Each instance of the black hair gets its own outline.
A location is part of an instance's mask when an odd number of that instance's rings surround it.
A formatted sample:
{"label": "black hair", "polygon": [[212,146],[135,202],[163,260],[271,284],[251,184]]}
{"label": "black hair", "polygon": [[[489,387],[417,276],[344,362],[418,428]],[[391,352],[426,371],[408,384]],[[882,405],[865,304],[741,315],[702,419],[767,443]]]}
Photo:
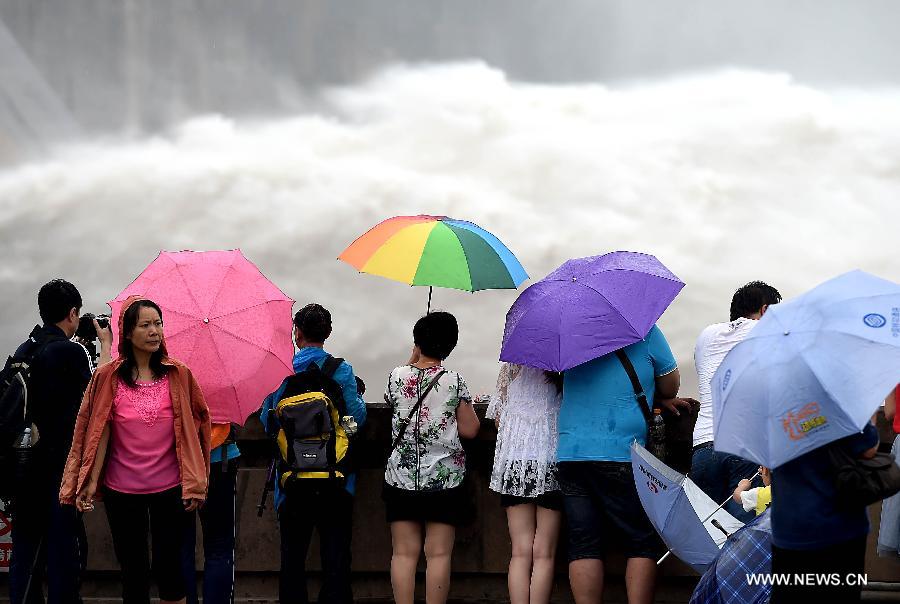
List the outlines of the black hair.
{"label": "black hair", "polygon": [[761,281],[752,281],[739,288],[733,296],[730,308],[730,322],[742,317],[748,317],[753,314],[759,312],[763,306],[768,305],[777,304],[782,300],[782,296],[776,289]]}
{"label": "black hair", "polygon": [[318,343],[322,343],[330,336],[332,329],[332,321],[330,312],[322,306],[316,303],[312,303],[305,306],[296,313],[293,321],[295,326],[302,332],[303,338],[311,342]]}
{"label": "black hair", "polygon": [[550,371],[544,370],[544,376],[546,383],[553,385],[555,387],[558,394],[561,394],[563,390],[563,373],[554,371]]}
{"label": "black hair", "polygon": [[53,325],[65,319],[73,307],[80,312],[83,303],[81,295],[75,286],[69,282],[62,279],[54,279],[41,287],[38,294],[38,306],[40,316],[45,325]]}
{"label": "black hair", "polygon": [[432,358],[443,360],[447,358],[455,347],[458,341],[458,324],[456,319],[452,314],[441,311],[436,311],[421,317],[416,323],[413,330],[413,337],[415,345],[419,347],[422,355]]}
{"label": "black hair", "polygon": [[[129,337],[137,324],[141,307],[156,309],[162,321],[162,311],[156,303],[147,299],[139,299],[128,306],[123,315],[120,338],[118,348],[119,355],[123,358],[123,362],[117,370],[120,378],[130,387],[136,387],[133,371],[137,366],[132,343]],[[165,345],[161,344],[159,348],[150,355],[150,367],[155,378],[159,378],[167,374],[171,368],[161,362],[167,356]]]}

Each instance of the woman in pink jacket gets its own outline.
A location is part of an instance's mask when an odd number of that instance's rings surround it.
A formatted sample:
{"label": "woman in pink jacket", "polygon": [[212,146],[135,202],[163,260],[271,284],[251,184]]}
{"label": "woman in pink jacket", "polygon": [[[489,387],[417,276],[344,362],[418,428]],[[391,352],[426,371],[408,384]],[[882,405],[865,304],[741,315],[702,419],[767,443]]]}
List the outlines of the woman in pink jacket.
{"label": "woman in pink jacket", "polygon": [[[209,473],[210,427],[208,408],[188,367],[167,356],[163,338],[161,309],[151,300],[133,298],[124,304],[119,321],[119,358],[99,368],[88,386],[79,414],[60,492],[61,503],[72,503],[82,512],[93,510],[94,500],[103,497],[116,554],[122,570],[123,600],[126,604],[149,603],[150,576],[156,579],[161,602],[185,602],[185,586],[181,565],[183,528],[191,513],[205,500]],[[152,563],[148,557],[148,535],[151,539]]]}

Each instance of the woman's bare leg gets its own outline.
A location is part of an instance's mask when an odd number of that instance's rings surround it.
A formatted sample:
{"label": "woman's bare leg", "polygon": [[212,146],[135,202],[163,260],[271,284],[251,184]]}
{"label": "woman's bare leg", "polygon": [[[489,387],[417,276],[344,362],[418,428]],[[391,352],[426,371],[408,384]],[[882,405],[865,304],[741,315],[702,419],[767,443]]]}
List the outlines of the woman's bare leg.
{"label": "woman's bare leg", "polygon": [[415,589],[415,577],[419,556],[422,549],[422,527],[420,523],[411,521],[397,521],[391,523],[392,547],[391,570],[391,578],[394,600],[397,604],[413,604]]}
{"label": "woman's bare leg", "polygon": [[530,600],[530,587],[532,572],[532,555],[535,538],[536,524],[536,504],[526,503],[506,508],[508,524],[511,541],[511,555],[508,572],[508,585],[510,604],[528,604]]}
{"label": "woman's bare leg", "polygon": [[532,553],[532,565],[530,595],[530,604],[547,604],[550,599],[553,584],[555,565],[555,558],[562,515],[560,511],[544,508],[537,506],[536,511],[536,527]]}
{"label": "woman's bare leg", "polygon": [[426,559],[426,604],[445,604],[449,591],[451,559],[455,536],[455,527],[448,524],[428,522],[426,526],[426,534],[424,547]]}

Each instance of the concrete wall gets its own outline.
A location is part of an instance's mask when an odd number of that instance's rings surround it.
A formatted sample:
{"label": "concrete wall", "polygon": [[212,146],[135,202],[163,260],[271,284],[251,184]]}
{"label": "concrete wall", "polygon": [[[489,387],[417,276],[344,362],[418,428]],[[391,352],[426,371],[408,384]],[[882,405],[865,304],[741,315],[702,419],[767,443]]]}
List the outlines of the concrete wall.
{"label": "concrete wall", "polygon": [[[495,434],[492,423],[483,420],[480,436],[467,444],[470,492],[478,512],[474,524],[459,531],[454,549],[452,595],[454,599],[469,601],[497,601],[506,598],[506,572],[510,548],[504,512],[499,505],[499,496],[488,489]],[[360,472],[353,518],[354,533],[353,548],[354,589],[358,600],[390,600],[389,564],[391,551],[389,530],[380,497],[383,459],[389,438],[389,411],[385,404],[369,404],[370,424],[361,435],[358,448],[363,467]],[[279,539],[271,497],[262,519],[257,517],[256,510],[266,473],[265,466],[269,445],[258,422],[252,420],[239,436],[245,455],[238,478],[237,563],[237,597],[250,599],[272,597],[277,593],[276,575],[279,565]],[[117,567],[104,512],[99,504],[97,511],[85,516],[90,542],[89,573],[82,595],[115,596]],[[665,562],[658,601],[686,601],[696,577],[692,570],[676,559]],[[874,557],[875,530],[870,534],[867,562],[868,581],[900,581],[900,561]],[[615,602],[622,589],[623,559],[613,557],[609,562],[611,598]],[[570,601],[563,556],[560,551],[554,601]],[[317,543],[313,542],[307,567],[314,571],[320,569]],[[880,415],[879,422],[883,444],[892,438],[884,418]],[[873,527],[878,527],[880,504],[869,508]],[[310,591],[314,595],[317,577],[313,576]],[[202,552],[198,552],[198,568],[202,568]],[[484,406],[478,405],[479,414],[483,416]]]}

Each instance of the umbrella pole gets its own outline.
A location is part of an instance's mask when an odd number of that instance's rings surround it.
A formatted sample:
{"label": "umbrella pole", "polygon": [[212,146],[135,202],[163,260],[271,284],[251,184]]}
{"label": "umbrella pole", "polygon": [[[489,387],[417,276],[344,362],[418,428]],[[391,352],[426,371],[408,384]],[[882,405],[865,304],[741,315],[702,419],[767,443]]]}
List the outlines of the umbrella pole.
{"label": "umbrella pole", "polygon": [[[705,524],[717,512],[723,508],[732,497],[729,496],[712,512],[700,523]],[[662,563],[671,553],[671,548],[655,563],[658,565]],[[759,476],[760,472],[758,470],[749,480],[752,482],[755,478]],[[717,527],[724,532],[725,532],[723,528]],[[728,536],[727,532],[725,536]]]}
{"label": "umbrella pole", "polygon": [[429,286],[429,292],[428,297],[427,310],[426,314],[430,314],[430,309],[432,297],[432,286]]}

